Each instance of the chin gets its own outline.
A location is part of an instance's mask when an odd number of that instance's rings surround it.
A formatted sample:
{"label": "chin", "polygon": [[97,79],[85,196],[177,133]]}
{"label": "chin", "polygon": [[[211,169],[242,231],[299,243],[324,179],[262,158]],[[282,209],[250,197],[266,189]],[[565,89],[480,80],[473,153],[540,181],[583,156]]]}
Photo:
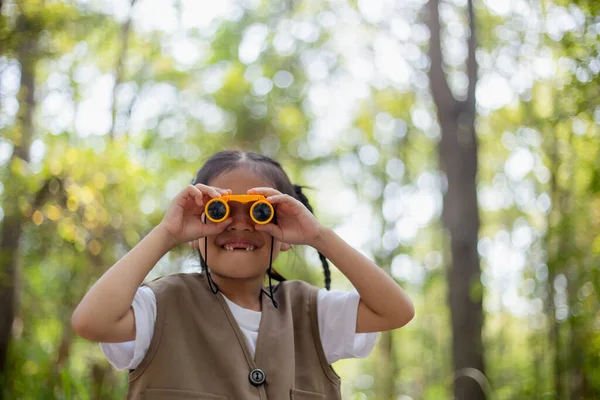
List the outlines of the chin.
{"label": "chin", "polygon": [[244,270],[240,270],[226,269],[221,268],[217,269],[211,269],[211,272],[214,276],[215,274],[221,277],[229,279],[238,279],[243,280],[248,279],[252,279],[256,278],[262,274],[263,274],[262,269],[260,271],[244,268]]}
{"label": "chin", "polygon": [[227,278],[246,279],[264,275],[268,266],[268,261],[265,263],[257,263],[254,259],[252,263],[248,262],[248,258],[236,257],[219,257],[218,262],[209,262],[209,266],[212,272]]}
{"label": "chin", "polygon": [[254,278],[258,276],[264,276],[268,268],[270,254],[262,247],[253,251],[237,250],[228,250],[213,247],[208,249],[208,262],[211,272],[215,273],[224,277],[240,279]]}

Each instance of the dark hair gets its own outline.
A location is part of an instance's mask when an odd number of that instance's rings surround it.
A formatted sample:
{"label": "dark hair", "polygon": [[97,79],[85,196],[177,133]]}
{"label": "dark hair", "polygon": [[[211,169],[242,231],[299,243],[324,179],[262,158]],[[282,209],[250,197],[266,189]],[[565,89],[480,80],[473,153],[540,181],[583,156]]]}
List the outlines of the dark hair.
{"label": "dark hair", "polygon": [[[249,168],[263,177],[273,185],[273,187],[282,193],[298,199],[312,214],[313,210],[302,190],[302,186],[292,184],[289,178],[279,163],[267,156],[252,152],[232,150],[218,152],[213,155],[198,172],[192,183],[196,184],[200,183],[207,184],[221,174],[242,166]],[[323,267],[325,279],[325,287],[329,291],[331,280],[329,266],[327,259],[319,252],[319,257]],[[273,269],[269,268],[267,272],[270,278],[280,281],[285,281],[285,278]],[[201,260],[201,264],[204,265],[201,254],[198,248],[198,253]]]}

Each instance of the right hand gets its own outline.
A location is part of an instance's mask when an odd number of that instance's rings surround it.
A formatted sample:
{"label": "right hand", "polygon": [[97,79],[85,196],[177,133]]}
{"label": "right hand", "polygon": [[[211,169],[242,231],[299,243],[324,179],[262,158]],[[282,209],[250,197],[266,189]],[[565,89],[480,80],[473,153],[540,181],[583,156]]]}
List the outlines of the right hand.
{"label": "right hand", "polygon": [[220,223],[203,223],[202,216],[204,212],[204,205],[209,199],[231,194],[231,190],[218,188],[201,184],[195,185],[189,185],[178,194],[171,202],[163,219],[159,225],[170,238],[172,238],[174,246],[183,243],[193,241],[208,236],[216,235],[222,232],[232,220],[231,217]]}

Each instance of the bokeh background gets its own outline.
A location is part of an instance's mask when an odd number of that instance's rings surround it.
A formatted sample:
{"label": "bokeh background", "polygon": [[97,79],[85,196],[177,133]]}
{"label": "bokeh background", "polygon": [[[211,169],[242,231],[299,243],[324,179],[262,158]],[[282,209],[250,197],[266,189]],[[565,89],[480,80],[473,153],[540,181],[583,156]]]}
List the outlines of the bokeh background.
{"label": "bokeh background", "polygon": [[[70,315],[90,285],[159,222],[172,197],[189,183],[206,158],[220,149],[237,148],[261,152],[280,160],[295,183],[311,186],[306,192],[320,221],[373,259],[405,288],[416,303],[416,318],[405,328],[383,335],[374,353],[365,360],[342,360],[333,366],[343,379],[344,399],[600,399],[600,53],[600,3],[594,0],[109,0],[0,0],[0,397],[8,399],[116,399],[125,396],[127,373],[111,368],[97,345],[78,338],[70,328]],[[282,275],[324,285],[315,250],[301,247],[276,261]],[[183,246],[165,256],[149,277],[200,269],[190,248]],[[334,269],[333,289],[349,290],[349,282]]]}

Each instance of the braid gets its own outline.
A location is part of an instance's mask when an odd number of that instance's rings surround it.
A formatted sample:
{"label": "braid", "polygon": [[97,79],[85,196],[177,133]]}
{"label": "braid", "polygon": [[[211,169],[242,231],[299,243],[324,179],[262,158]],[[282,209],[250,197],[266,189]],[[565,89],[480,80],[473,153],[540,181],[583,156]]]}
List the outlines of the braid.
{"label": "braid", "polygon": [[[325,279],[325,289],[330,290],[331,277],[330,274],[329,264],[325,256],[318,251],[319,258],[321,261],[323,267]],[[302,191],[302,186],[293,184],[293,188],[298,199],[310,212],[314,214],[313,210],[307,198]]]}
{"label": "braid", "polygon": [[268,269],[267,274],[271,276],[271,278],[280,282],[286,281],[286,278],[284,277],[278,272],[275,269],[271,268],[270,272]]}

